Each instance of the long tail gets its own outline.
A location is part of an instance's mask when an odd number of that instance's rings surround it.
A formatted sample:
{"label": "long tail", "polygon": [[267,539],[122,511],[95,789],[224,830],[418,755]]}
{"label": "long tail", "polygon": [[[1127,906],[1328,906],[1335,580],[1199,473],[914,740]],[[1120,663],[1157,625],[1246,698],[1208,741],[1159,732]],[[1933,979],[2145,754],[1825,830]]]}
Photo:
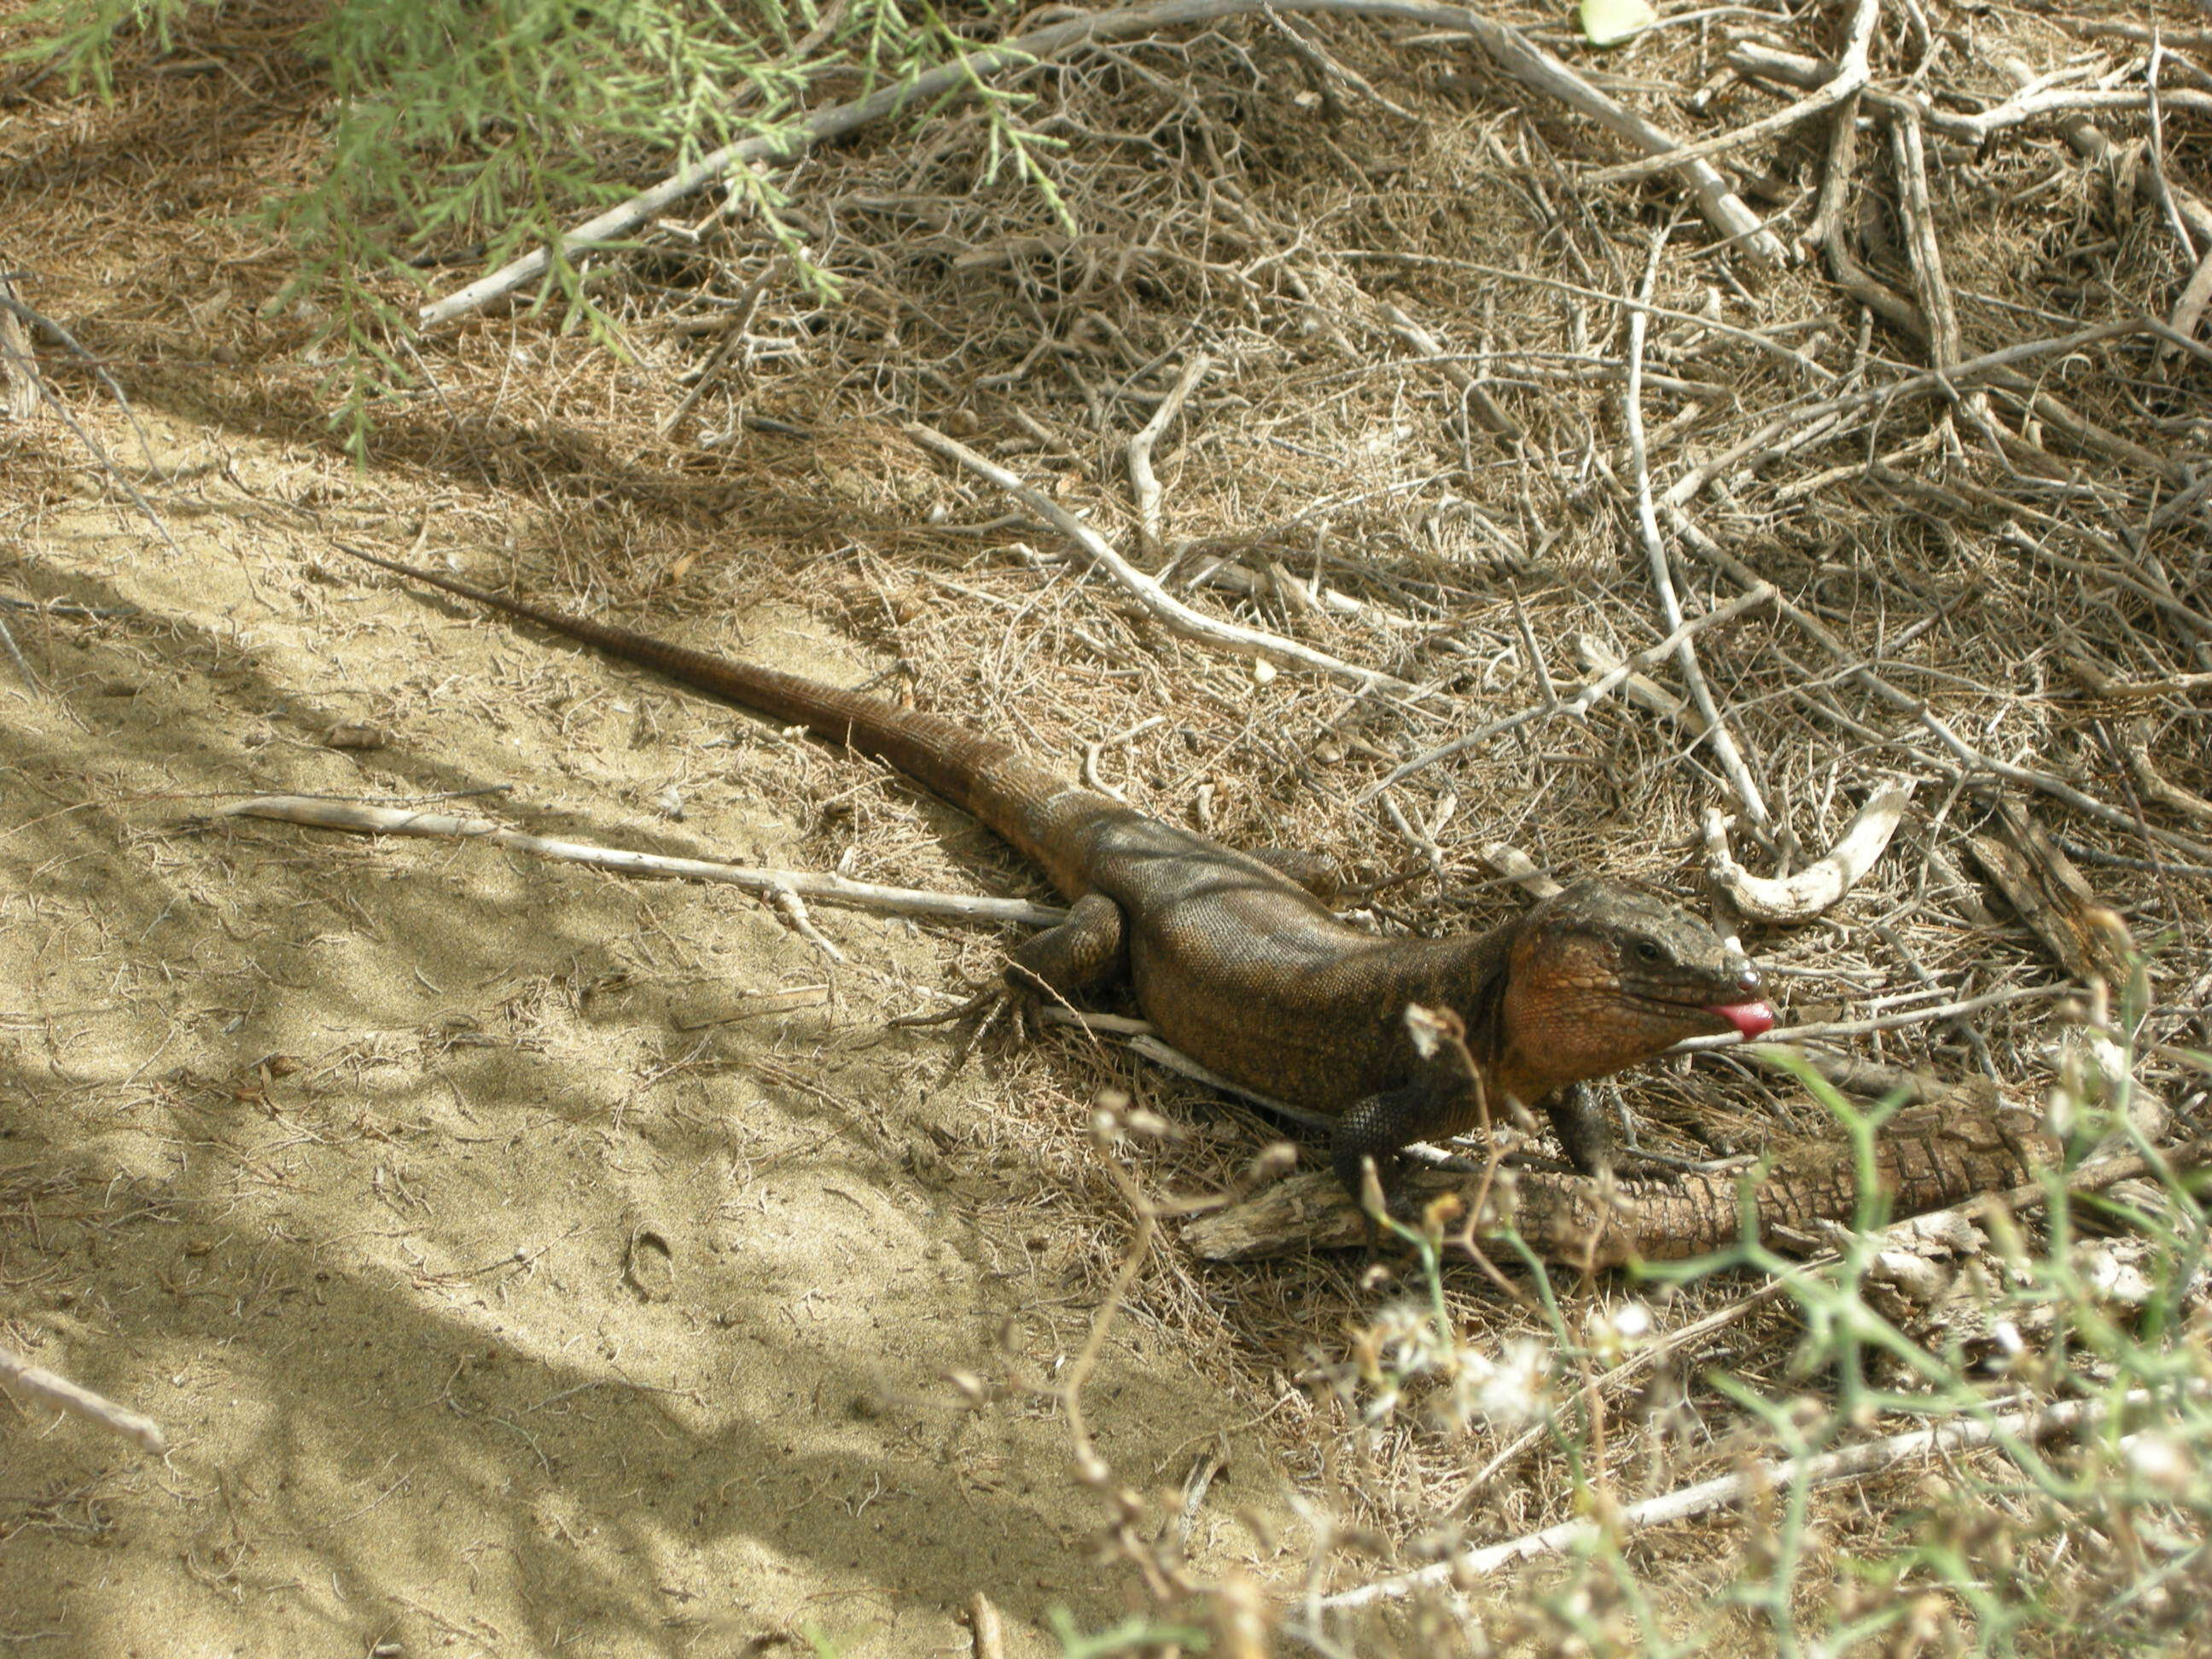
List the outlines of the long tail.
{"label": "long tail", "polygon": [[876,757],[972,814],[1066,886],[1054,849],[1040,844],[1042,807],[1072,787],[1066,781],[1028,760],[1009,744],[931,713],[899,708],[878,698],[750,663],[692,650],[631,630],[505,597],[432,571],[395,562],[343,544],[335,544],[353,556],[507,614],[523,618],[709,695],[737,703]]}

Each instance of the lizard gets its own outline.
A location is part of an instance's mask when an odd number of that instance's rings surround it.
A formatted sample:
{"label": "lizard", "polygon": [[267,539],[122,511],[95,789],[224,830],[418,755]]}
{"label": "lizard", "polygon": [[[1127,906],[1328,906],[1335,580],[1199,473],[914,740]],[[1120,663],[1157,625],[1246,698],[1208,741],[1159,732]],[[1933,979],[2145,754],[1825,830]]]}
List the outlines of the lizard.
{"label": "lizard", "polygon": [[[1005,994],[1075,1000],[1123,979],[1164,1040],[1231,1082],[1333,1120],[1331,1164],[1347,1191],[1360,1194],[1370,1159],[1387,1191],[1401,1148],[1477,1127],[1509,1097],[1547,1110],[1568,1161],[1588,1172],[1607,1161],[1606,1132],[1579,1084],[1655,1057],[1686,1037],[1735,1031],[1753,1038],[1773,1024],[1757,971],[1738,945],[1653,891],[1611,880],[1585,878],[1488,932],[1432,938],[1377,936],[1339,918],[1323,900],[1328,885],[1304,856],[1243,853],[1071,782],[1002,740],[941,715],[500,594],[447,575],[345,546],[352,556],[875,757],[975,817],[1041,870],[1071,903],[1067,919],[1011,951]],[[1417,1051],[1402,1017],[1411,1004],[1452,1010],[1463,1021],[1474,1065]]]}

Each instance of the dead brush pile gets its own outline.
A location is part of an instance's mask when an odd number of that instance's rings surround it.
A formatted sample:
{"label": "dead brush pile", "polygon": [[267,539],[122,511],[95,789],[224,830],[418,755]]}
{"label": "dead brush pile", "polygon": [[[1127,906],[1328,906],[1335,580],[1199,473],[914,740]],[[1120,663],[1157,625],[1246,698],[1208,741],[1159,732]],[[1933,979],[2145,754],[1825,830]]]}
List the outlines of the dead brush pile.
{"label": "dead brush pile", "polygon": [[[1532,89],[1438,24],[1271,10],[1115,39],[998,77],[1001,111],[954,105],[778,167],[781,231],[736,198],[670,204],[629,248],[586,261],[626,361],[532,320],[471,321],[420,346],[437,391],[386,407],[371,453],[385,465],[458,441],[543,501],[520,546],[685,602],[776,588],[827,605],[902,660],[919,700],[1071,757],[1144,809],[1242,844],[1317,848],[1365,883],[1380,927],[1472,927],[1505,913],[1494,842],[1560,876],[1594,871],[1692,888],[1724,811],[1746,866],[1785,877],[1823,857],[1862,804],[1897,779],[1917,790],[1893,843],[1841,904],[1809,921],[1746,926],[1782,1015],[1832,1061],[1984,1084],[2019,1104],[2159,1108],[2152,1144],[2204,1133],[2212,988],[2212,353],[2197,337],[2212,279],[2212,35],[2147,18],[1863,1],[1822,10],[1701,9],[1601,55],[1549,15],[1516,20],[1591,85],[1693,144],[1762,228],[1723,237],[1675,173]],[[1632,1305],[1618,1280],[1536,1297],[1510,1258],[1366,1327],[1347,1364],[1339,1329],[1372,1307],[1351,1265],[1203,1269],[1164,1243],[1130,1286],[1127,1312],[1240,1380],[1265,1412],[1310,1522],[1311,1597],[1288,1623],[1317,1652],[1449,1651],[1495,1639],[1613,1651],[1686,1626],[1749,1650],[1882,1632],[1898,1653],[1966,1641],[2166,1643],[2202,1557],[2212,1435],[2192,1416],[2154,1464],[2119,1441],[2130,1388],[2192,1393],[2212,1371],[2202,1341],[2137,1348],[2142,1311],[2201,1334],[2201,1221],[2154,1185],[2139,1200],[2158,1224],[2108,1243],[2100,1338],[2045,1276],[2076,1262],[2070,1237],[1957,1226],[1782,1296],[1725,1274]],[[1775,1455],[1811,1455],[1974,1402],[1998,1410],[2033,1478],[1996,1458],[1941,1480],[1911,1472],[1832,1504],[1786,1469],[1751,1482],[1743,1525],[1622,1531],[1531,1599],[1463,1571],[1332,1606],[1324,1595]],[[1264,666],[1159,626],[1030,512],[937,464],[899,434],[912,421],[951,434],[1079,515],[1182,601],[1417,688],[1406,693]],[[1726,1158],[1828,1121],[1800,1085],[1718,1056],[1637,1082],[1646,1145]],[[310,370],[269,354],[313,321],[253,319],[245,273],[217,394],[306,415]],[[1219,1190],[1268,1135],[1146,1152],[1148,1189]],[[1194,1596],[1134,1522],[1121,1533],[1164,1615],[1197,1612],[1238,1652],[1235,1601]],[[1130,443],[1161,411],[1150,510],[1132,480]],[[1670,635],[1680,646],[1597,699],[1577,692]],[[2030,1638],[1971,1589],[1982,1575],[2033,1602]],[[1964,1306],[1959,1285],[2038,1300],[2045,1322]],[[1856,66],[1861,80],[1794,122],[1764,120]],[[94,349],[148,349],[140,322],[112,315]],[[2123,917],[2148,968],[2130,996],[2130,963],[2098,911]],[[1835,1333],[1878,1308],[1910,1340]],[[825,103],[860,90],[834,63],[816,82]],[[1071,1170],[1090,1153],[1073,1127],[1053,1147]],[[2104,1020],[2102,1046],[2068,1039],[2085,1012]],[[1115,1188],[1071,1174],[1109,1212]]]}

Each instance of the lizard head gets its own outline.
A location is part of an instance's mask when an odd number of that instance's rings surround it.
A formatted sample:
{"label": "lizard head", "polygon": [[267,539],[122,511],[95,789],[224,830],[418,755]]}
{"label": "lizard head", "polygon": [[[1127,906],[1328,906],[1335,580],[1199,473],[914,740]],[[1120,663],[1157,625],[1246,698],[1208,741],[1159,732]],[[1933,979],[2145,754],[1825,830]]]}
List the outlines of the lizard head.
{"label": "lizard head", "polygon": [[1528,1102],[1571,1083],[1601,1076],[1656,1056],[1684,1038],[1735,1030],[1749,1039],[1771,1029],[1774,1018],[1760,995],[1760,977],[1744,952],[1686,910],[1655,893],[1612,882],[1585,878],[1544,901],[1525,914],[1515,932],[1503,1004],[1504,1048],[1513,1062],[1513,1091]]}

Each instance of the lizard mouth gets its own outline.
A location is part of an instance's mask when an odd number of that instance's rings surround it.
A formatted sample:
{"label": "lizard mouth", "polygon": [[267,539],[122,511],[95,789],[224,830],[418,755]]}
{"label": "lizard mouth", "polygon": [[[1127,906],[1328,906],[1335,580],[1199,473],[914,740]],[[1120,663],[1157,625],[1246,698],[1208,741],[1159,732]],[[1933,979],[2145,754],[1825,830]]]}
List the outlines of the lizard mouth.
{"label": "lizard mouth", "polygon": [[1771,1029],[1775,1022],[1771,1010],[1763,1000],[1708,1006],[1703,1011],[1729,1023],[1745,1040],[1756,1039]]}
{"label": "lizard mouth", "polygon": [[1776,1022],[1771,1009],[1765,1000],[1752,1000],[1729,1004],[1705,1005],[1656,997],[1646,997],[1640,1000],[1656,1009],[1665,1010],[1678,1018],[1692,1012],[1717,1020],[1747,1041],[1758,1038],[1771,1029]]}

